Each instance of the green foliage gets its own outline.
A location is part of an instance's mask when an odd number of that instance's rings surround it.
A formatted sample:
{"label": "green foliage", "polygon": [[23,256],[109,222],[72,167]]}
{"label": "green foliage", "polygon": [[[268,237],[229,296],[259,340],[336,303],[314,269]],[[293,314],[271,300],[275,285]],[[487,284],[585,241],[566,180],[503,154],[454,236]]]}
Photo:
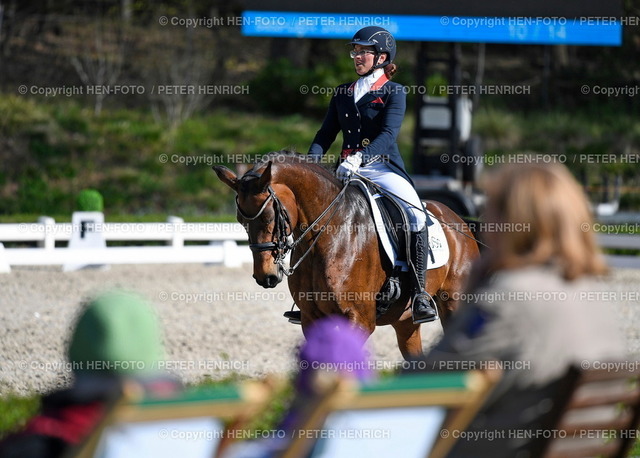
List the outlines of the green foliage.
{"label": "green foliage", "polygon": [[266,64],[263,69],[250,83],[251,94],[261,109],[276,113],[286,113],[292,110],[300,109],[304,106],[305,96],[301,93],[300,88],[304,80],[306,72],[302,68],[297,68],[287,60],[283,58]]}
{"label": "green foliage", "polygon": [[[216,178],[210,166],[225,165],[236,171],[240,163],[252,163],[255,157],[279,149],[292,149],[305,153],[321,123],[320,119],[296,113],[288,115],[259,114],[221,109],[194,116],[170,133],[147,112],[136,110],[106,110],[98,117],[67,99],[38,104],[29,99],[9,96],[0,98],[0,158],[4,166],[0,173],[0,215],[16,213],[66,215],[77,209],[76,198],[82,189],[99,189],[109,206],[110,219],[115,215],[177,214],[188,217],[233,211],[233,193]],[[485,152],[493,158],[528,151],[549,154],[564,154],[571,158],[584,154],[640,154],[640,121],[621,110],[606,109],[578,114],[560,110],[523,113],[492,107],[485,104],[475,113],[473,128],[483,139]],[[602,173],[622,175],[627,195],[623,195],[623,208],[640,208],[634,187],[640,187],[636,163],[590,164],[569,161],[568,166],[577,174],[585,174],[592,184],[598,184]],[[408,111],[398,139],[401,152],[409,168],[411,163],[414,116]],[[335,76],[336,71],[325,71],[326,87],[332,87],[355,76],[347,61],[339,60],[346,76]],[[306,107],[324,113],[329,102],[329,96],[307,94]],[[327,154],[335,160],[340,146],[339,137]]]}
{"label": "green foliage", "polygon": [[323,112],[327,107],[334,88],[339,85],[356,79],[352,63],[349,59],[338,58],[333,65],[318,65],[311,69],[307,69],[297,66],[287,59],[283,58],[269,62],[250,82],[250,92],[254,101],[262,110],[273,113],[285,114],[290,113],[300,113],[311,110]]}
{"label": "green foliage", "polygon": [[489,151],[496,149],[504,151],[508,151],[517,148],[521,141],[522,130],[516,114],[490,108],[480,110],[474,114],[473,126],[473,130],[482,137],[485,144],[485,149]]}
{"label": "green foliage", "polygon": [[19,429],[25,425],[28,419],[36,414],[40,406],[40,398],[38,395],[26,397],[11,395],[0,397],[0,439],[8,433]]}
{"label": "green foliage", "polygon": [[447,92],[448,81],[446,77],[440,73],[434,73],[427,78],[426,82],[426,86],[428,95],[441,96],[446,96]]}
{"label": "green foliage", "polygon": [[629,456],[631,457],[635,457],[640,456],[640,439],[636,439],[636,441],[630,452]]}
{"label": "green foliage", "polygon": [[307,72],[304,69],[295,67],[291,62],[286,59],[282,58],[268,63],[249,84],[251,96],[261,109],[275,113],[290,113],[304,108],[305,98],[301,91],[301,86],[308,82]]}
{"label": "green foliage", "polygon": [[640,194],[636,193],[623,193],[620,197],[620,207],[625,209],[629,209],[640,210]]}
{"label": "green foliage", "polygon": [[102,212],[104,207],[104,203],[103,198],[99,191],[92,189],[83,189],[79,194],[77,198],[77,208],[79,211],[96,212]]}
{"label": "green foliage", "polygon": [[6,136],[10,136],[23,133],[26,130],[45,123],[48,121],[48,115],[45,107],[37,104],[33,100],[27,99],[13,95],[3,95],[0,98],[0,135]]}
{"label": "green foliage", "polygon": [[[620,204],[622,210],[640,210],[640,199],[636,190],[640,187],[640,176],[637,172],[637,158],[640,154],[638,146],[638,134],[640,127],[638,120],[619,110],[602,110],[595,112],[582,112],[578,113],[561,111],[532,112],[525,115],[497,108],[484,107],[475,113],[473,130],[483,138],[485,155],[492,160],[485,161],[486,165],[501,163],[500,157],[524,152],[557,155],[577,177],[584,177],[589,186],[600,186],[606,175],[612,180],[616,176],[622,177],[625,188],[630,191],[622,194]],[[630,160],[621,159],[626,155]]]}
{"label": "green foliage", "polygon": [[70,195],[68,195],[57,186],[49,182],[46,177],[29,174],[25,174],[17,179],[17,191],[11,200],[0,200],[0,210],[9,213],[17,212],[32,213],[43,215],[49,213],[49,209],[56,208],[69,208]]}
{"label": "green foliage", "polygon": [[43,134],[33,134],[29,145],[30,149],[38,159],[45,161],[56,158],[68,156],[70,152],[64,145],[60,145],[53,143]]}
{"label": "green foliage", "polygon": [[82,135],[86,135],[90,134],[89,123],[87,119],[86,112],[78,106],[72,105],[70,106],[56,107],[55,112],[55,116],[60,127],[62,129],[67,132]]}

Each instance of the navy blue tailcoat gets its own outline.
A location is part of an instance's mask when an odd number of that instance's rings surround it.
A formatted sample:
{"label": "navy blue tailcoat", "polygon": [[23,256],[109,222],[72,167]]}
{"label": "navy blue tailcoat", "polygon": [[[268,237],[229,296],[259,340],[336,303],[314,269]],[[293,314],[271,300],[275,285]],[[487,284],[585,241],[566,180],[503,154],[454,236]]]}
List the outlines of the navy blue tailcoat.
{"label": "navy blue tailcoat", "polygon": [[346,83],[336,88],[321,128],[318,131],[309,150],[309,154],[321,156],[327,151],[341,130],[343,134],[342,158],[357,151],[361,151],[364,165],[378,157],[394,166],[398,172],[410,181],[396,142],[406,110],[406,96],[403,85],[388,80],[384,74],[358,102],[354,103],[353,90],[356,83]]}

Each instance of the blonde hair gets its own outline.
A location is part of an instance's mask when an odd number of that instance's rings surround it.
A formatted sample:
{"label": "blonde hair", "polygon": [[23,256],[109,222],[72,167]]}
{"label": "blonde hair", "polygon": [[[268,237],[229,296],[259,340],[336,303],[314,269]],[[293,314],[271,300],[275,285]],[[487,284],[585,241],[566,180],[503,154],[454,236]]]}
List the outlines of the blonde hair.
{"label": "blonde hair", "polygon": [[489,271],[548,264],[557,266],[565,279],[572,280],[585,275],[602,275],[608,270],[595,239],[590,206],[581,188],[564,165],[557,163],[530,163],[526,164],[511,164],[501,167],[490,175],[486,189],[487,197],[486,222],[495,223],[493,232],[488,232],[486,239],[490,248],[484,268]]}

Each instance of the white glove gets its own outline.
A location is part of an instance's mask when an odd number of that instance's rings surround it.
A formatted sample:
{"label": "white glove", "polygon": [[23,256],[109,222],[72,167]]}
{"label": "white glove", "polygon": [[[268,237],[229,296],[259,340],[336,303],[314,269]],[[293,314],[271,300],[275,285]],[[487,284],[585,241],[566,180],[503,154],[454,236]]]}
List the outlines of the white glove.
{"label": "white glove", "polygon": [[360,166],[362,162],[362,153],[359,151],[348,156],[338,167],[336,171],[336,177],[344,182],[349,180],[353,173],[357,171]]}

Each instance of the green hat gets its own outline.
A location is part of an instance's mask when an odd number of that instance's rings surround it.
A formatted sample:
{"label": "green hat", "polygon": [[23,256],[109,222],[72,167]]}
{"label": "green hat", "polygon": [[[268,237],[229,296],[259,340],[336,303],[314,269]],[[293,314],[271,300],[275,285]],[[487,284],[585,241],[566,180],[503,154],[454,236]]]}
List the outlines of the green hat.
{"label": "green hat", "polygon": [[98,296],[87,307],[78,320],[69,348],[69,359],[75,372],[110,373],[131,375],[158,371],[158,363],[163,357],[163,348],[160,328],[155,313],[147,303],[136,295],[122,291],[111,291]]}

